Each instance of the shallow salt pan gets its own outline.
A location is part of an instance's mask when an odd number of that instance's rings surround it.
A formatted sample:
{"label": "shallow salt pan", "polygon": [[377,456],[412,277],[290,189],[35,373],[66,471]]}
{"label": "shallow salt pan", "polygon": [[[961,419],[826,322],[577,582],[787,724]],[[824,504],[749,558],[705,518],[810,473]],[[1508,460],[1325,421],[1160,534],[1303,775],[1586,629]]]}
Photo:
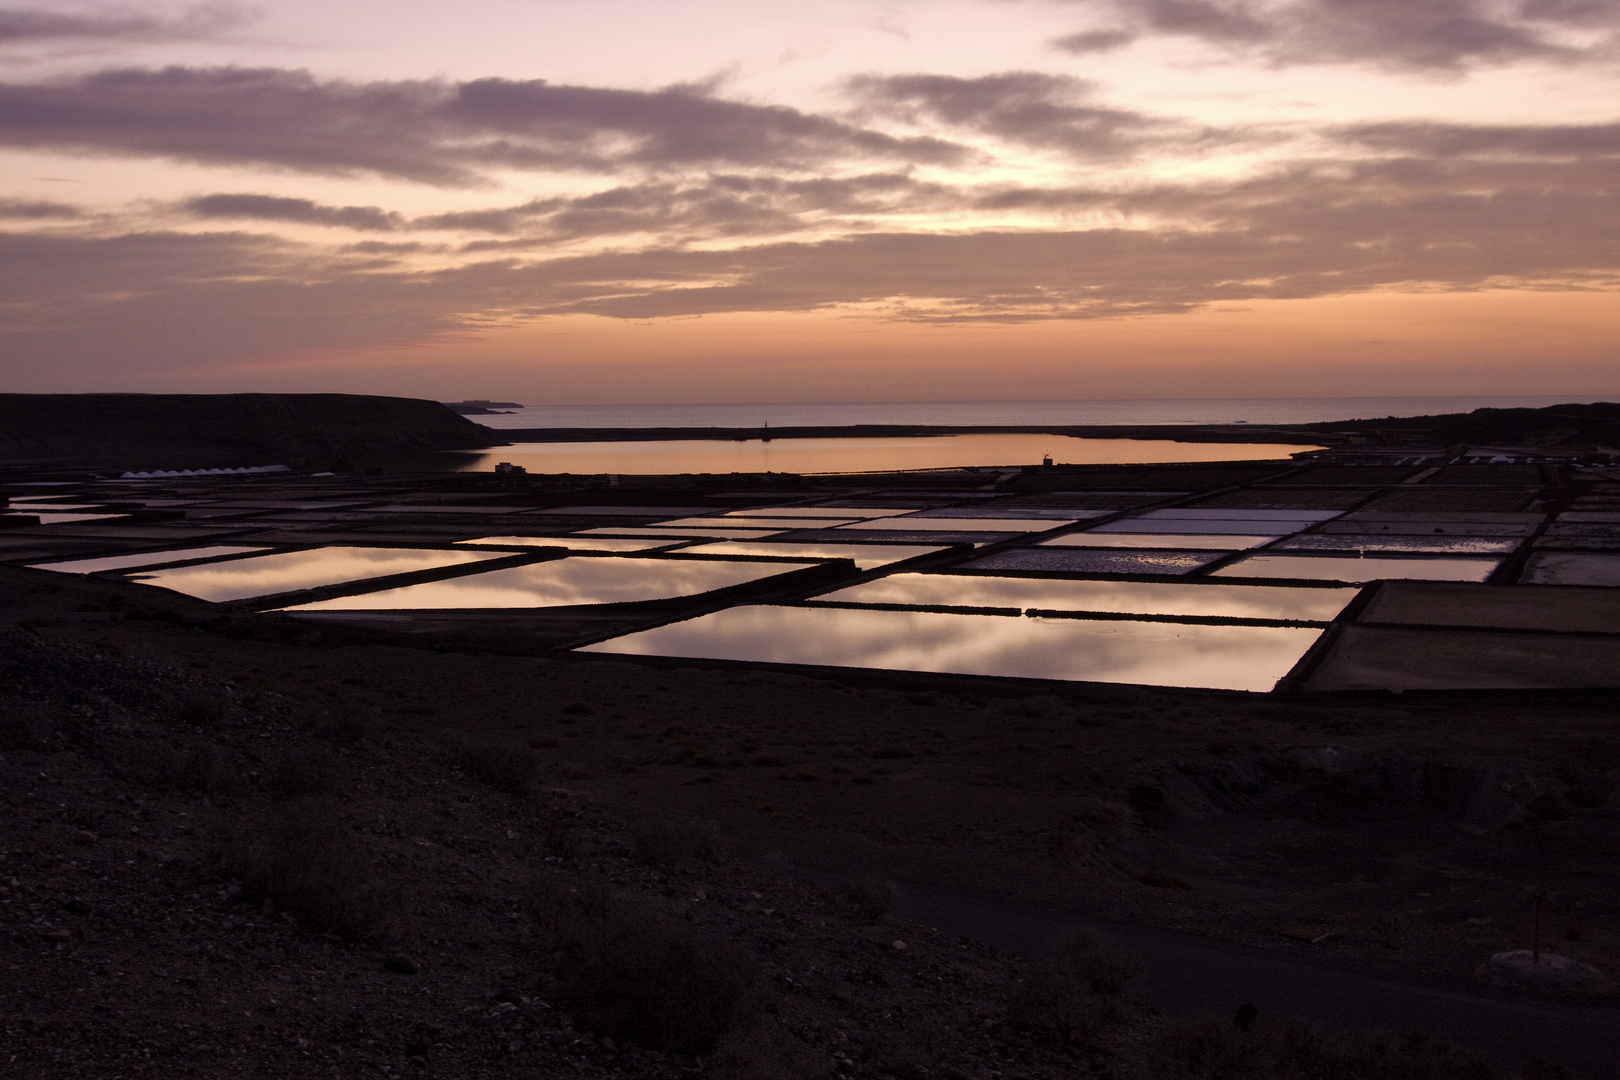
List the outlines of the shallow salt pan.
{"label": "shallow salt pan", "polygon": [[388,610],[528,608],[638,602],[695,595],[785,573],[813,564],[609,557],[568,557],[556,560],[282,608],[294,612]]}
{"label": "shallow salt pan", "polygon": [[867,570],[944,549],[936,546],[889,544],[850,544],[818,543],[725,541],[682,548],[680,554],[731,555],[745,555],[793,558],[836,559],[845,558],[853,560],[859,569]]}
{"label": "shallow salt pan", "polygon": [[636,537],[661,537],[671,540],[712,538],[719,539],[757,539],[778,534],[781,529],[755,529],[736,527],[711,527],[699,529],[684,529],[665,526],[618,527],[614,526],[582,530],[572,535],[584,537],[602,535]]}
{"label": "shallow salt pan", "polygon": [[1377,580],[1484,581],[1496,568],[1500,560],[1460,558],[1405,559],[1395,558],[1340,558],[1325,556],[1260,554],[1248,556],[1212,572],[1211,577],[1281,578],[1339,581],[1359,584]]}
{"label": "shallow salt pan", "polygon": [[852,518],[816,519],[809,520],[792,516],[781,516],[773,517],[753,516],[740,520],[727,516],[714,517],[689,517],[655,523],[657,527],[684,528],[704,528],[711,527],[734,528],[741,526],[769,529],[800,529],[808,527],[825,528],[835,527],[855,523]]}
{"label": "shallow salt pan", "polygon": [[1321,634],[1317,628],[1230,626],[1021,617],[824,607],[743,606],[587,646],[582,652],[714,659],[1256,691],[1269,691]]}
{"label": "shallow salt pan", "polygon": [[223,562],[133,574],[130,579],[215,602],[235,600],[506,557],[506,552],[456,551],[370,547],[331,547],[243,558]]}
{"label": "shallow salt pan", "polygon": [[220,545],[215,546],[73,560],[60,562],[31,564],[32,568],[61,572],[84,574],[108,570],[127,569],[188,560],[265,551],[263,546],[234,546]]}
{"label": "shallow salt pan", "polygon": [[865,604],[1034,609],[1127,614],[1256,619],[1283,621],[1331,621],[1357,594],[1359,589],[1108,581],[1091,581],[956,574],[899,573],[818,596],[815,600]]}
{"label": "shallow salt pan", "polygon": [[863,519],[910,514],[916,512],[911,509],[864,507],[816,506],[812,507],[770,507],[750,508],[727,511],[724,516],[732,518],[741,517],[775,517]]}
{"label": "shallow salt pan", "polygon": [[1055,524],[1106,516],[1115,511],[1102,509],[1036,508],[1019,506],[1009,507],[981,506],[977,507],[958,506],[912,513],[907,520],[928,519],[934,518],[1048,520]]}
{"label": "shallow salt pan", "polygon": [[1338,517],[1343,511],[1327,510],[1290,510],[1234,508],[1168,508],[1147,512],[1139,517],[1151,520],[1227,521],[1240,521],[1244,520],[1289,522],[1300,521],[1320,522]]}
{"label": "shallow salt pan", "polygon": [[619,539],[576,536],[549,537],[511,536],[492,536],[455,542],[460,545],[481,546],[559,547],[574,550],[620,552],[651,550],[670,546],[678,541],[650,538],[645,539],[631,538]]}
{"label": "shallow salt pan", "polygon": [[925,517],[914,515],[876,520],[844,526],[865,531],[882,531],[887,530],[913,532],[931,531],[952,532],[1043,532],[1081,519],[1073,515],[1060,519],[992,517]]}
{"label": "shallow salt pan", "polygon": [[1315,523],[1306,519],[1283,520],[1159,519],[1137,517],[1106,523],[1088,531],[1096,534],[1129,533],[1138,534],[1267,535],[1272,538],[1311,527]]}
{"label": "shallow salt pan", "polygon": [[974,560],[969,566],[975,570],[1018,570],[1075,573],[1176,575],[1189,573],[1223,557],[1219,552],[1177,550],[1155,551],[1029,547],[1000,552]]}
{"label": "shallow salt pan", "polygon": [[1273,535],[1171,533],[1123,533],[1094,531],[1068,534],[1041,541],[1040,547],[1104,548],[1165,548],[1195,550],[1240,550],[1269,543],[1277,538]]}
{"label": "shallow salt pan", "polygon": [[1514,538],[1491,538],[1456,536],[1409,536],[1337,534],[1310,534],[1289,539],[1273,550],[1280,551],[1343,551],[1398,552],[1445,554],[1510,554],[1521,541]]}
{"label": "shallow salt pan", "polygon": [[1528,584],[1607,586],[1620,586],[1620,554],[1600,554],[1541,552],[1531,558],[1520,580]]}

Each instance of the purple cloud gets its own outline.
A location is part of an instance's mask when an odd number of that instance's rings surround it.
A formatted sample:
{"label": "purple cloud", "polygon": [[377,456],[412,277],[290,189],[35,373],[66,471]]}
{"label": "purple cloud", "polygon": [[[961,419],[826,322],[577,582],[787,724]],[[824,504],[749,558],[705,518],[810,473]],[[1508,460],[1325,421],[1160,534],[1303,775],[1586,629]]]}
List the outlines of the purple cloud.
{"label": "purple cloud", "polygon": [[252,16],[231,4],[210,3],[195,6],[173,18],[162,18],[123,8],[111,8],[85,13],[72,13],[36,7],[0,7],[0,44],[72,40],[104,40],[134,42],[163,42],[207,39],[250,22]]}
{"label": "purple cloud", "polygon": [[269,69],[171,67],[160,70],[115,70],[49,83],[0,85],[0,146],[119,156],[159,157],[220,165],[255,164],[323,174],[370,173],[447,186],[475,186],[490,168],[611,172],[623,168],[743,166],[795,170],[841,161],[886,160],[946,163],[963,160],[966,149],[932,138],[899,138],[789,108],[727,101],[687,87],[640,91],[552,85],[541,80],[405,81],[360,83],[318,80],[307,72]]}
{"label": "purple cloud", "polygon": [[[1081,0],[1086,6],[1097,7],[1114,27],[1068,35],[1052,42],[1057,48],[1080,55],[1124,42],[1122,38],[1155,35],[1187,37],[1274,65],[1353,63],[1386,68],[1452,74],[1478,66],[1534,60],[1573,64],[1612,55],[1620,22],[1620,5],[1611,0],[1527,0],[1513,5],[1481,0],[1295,0],[1278,5],[1252,0]],[[1572,28],[1609,32],[1597,43],[1579,47],[1558,40],[1558,32]]]}

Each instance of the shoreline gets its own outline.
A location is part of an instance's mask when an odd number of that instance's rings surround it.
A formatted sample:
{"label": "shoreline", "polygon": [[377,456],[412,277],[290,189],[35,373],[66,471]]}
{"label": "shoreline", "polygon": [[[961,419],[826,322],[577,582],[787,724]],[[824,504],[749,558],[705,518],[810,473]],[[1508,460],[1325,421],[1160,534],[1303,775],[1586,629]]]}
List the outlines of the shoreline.
{"label": "shoreline", "polygon": [[756,441],[786,439],[877,438],[915,438],[991,434],[1039,434],[1079,438],[1154,440],[1212,443],[1326,442],[1337,433],[1312,431],[1306,426],[1232,425],[1136,425],[1076,426],[1035,424],[1031,425],[833,425],[778,427],[549,428],[488,429],[509,441],[492,445],[531,443],[702,441]]}

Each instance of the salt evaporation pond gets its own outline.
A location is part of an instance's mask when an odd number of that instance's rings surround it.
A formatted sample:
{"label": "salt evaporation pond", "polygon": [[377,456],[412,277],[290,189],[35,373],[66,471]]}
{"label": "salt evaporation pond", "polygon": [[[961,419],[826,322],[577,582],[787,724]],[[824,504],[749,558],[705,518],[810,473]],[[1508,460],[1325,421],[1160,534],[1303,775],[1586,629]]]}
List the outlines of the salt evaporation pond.
{"label": "salt evaporation pond", "polygon": [[761,556],[781,558],[850,559],[863,571],[945,549],[935,546],[892,544],[848,544],[820,543],[723,541],[681,548],[681,554],[736,555]]}
{"label": "salt evaporation pond", "polygon": [[127,569],[183,561],[249,553],[267,550],[263,547],[247,546],[216,545],[205,547],[71,560],[59,562],[31,564],[31,568],[70,573],[86,574],[101,571]]}
{"label": "salt evaporation pond", "polygon": [[424,549],[338,546],[252,557],[129,575],[131,580],[161,587],[213,602],[229,601],[507,557],[506,551],[451,551]]}
{"label": "salt evaporation pond", "polygon": [[733,608],[584,647],[581,652],[710,659],[1269,692],[1323,632],[1317,628],[1213,625],[1115,620],[1108,621],[849,608],[754,605]]}
{"label": "salt evaporation pond", "polygon": [[1063,535],[1039,542],[1042,546],[1088,548],[1158,548],[1204,550],[1240,550],[1269,543],[1278,538],[1272,535],[1149,533],[1082,532]]}
{"label": "salt evaporation pond", "polygon": [[1290,578],[1358,583],[1393,579],[1482,582],[1500,565],[1497,559],[1445,558],[1342,558],[1326,556],[1260,554],[1245,557],[1212,572],[1211,576],[1261,578]]}
{"label": "salt evaporation pond", "polygon": [[1521,541],[1515,538],[1334,533],[1305,535],[1288,540],[1278,546],[1275,551],[1351,551],[1442,554],[1511,554]]}
{"label": "salt evaporation pond", "polygon": [[1355,588],[1338,588],[1092,581],[957,574],[900,573],[817,596],[817,601],[938,607],[995,607],[1122,614],[1329,622],[1360,592]]}
{"label": "salt evaporation pond", "polygon": [[692,596],[797,570],[815,564],[617,557],[566,557],[562,559],[292,606],[281,610],[296,612],[390,610],[531,608],[637,602]]}
{"label": "salt evaporation pond", "polygon": [[636,539],[620,539],[584,536],[540,537],[522,536],[490,536],[473,539],[455,541],[457,545],[504,547],[558,547],[572,550],[618,552],[644,551],[673,546],[681,541],[658,538]]}
{"label": "salt evaporation pond", "polygon": [[1037,465],[1049,453],[1060,464],[1135,464],[1286,459],[1294,453],[1321,448],[1309,445],[1242,443],[1190,443],[1165,440],[1091,439],[1039,434],[973,434],[908,438],[804,438],[761,440],[687,440],[596,442],[519,443],[465,459],[459,471],[490,471],[497,462],[509,462],[535,473],[651,475],[702,473],[852,473],[926,469]]}

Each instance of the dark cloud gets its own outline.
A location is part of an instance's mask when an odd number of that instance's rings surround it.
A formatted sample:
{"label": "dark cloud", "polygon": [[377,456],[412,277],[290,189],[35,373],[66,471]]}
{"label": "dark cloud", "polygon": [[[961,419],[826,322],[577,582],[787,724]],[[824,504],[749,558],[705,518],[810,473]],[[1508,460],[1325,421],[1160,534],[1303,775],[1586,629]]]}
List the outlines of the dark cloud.
{"label": "dark cloud", "polygon": [[1459,125],[1434,122],[1389,122],[1340,127],[1333,133],[1342,140],[1384,152],[1424,158],[1489,157],[1551,161],[1585,158],[1620,158],[1620,123],[1601,125]]}
{"label": "dark cloud", "polygon": [[[1058,38],[1053,44],[1074,54],[1098,51],[1098,43],[1114,43],[1116,34],[1184,36],[1274,64],[1355,63],[1397,69],[1455,73],[1471,67],[1528,60],[1578,62],[1612,54],[1620,24],[1620,5],[1613,0],[1527,0],[1503,3],[1496,0],[1289,0],[1281,5],[1256,0],[1081,0],[1085,5],[1099,8],[1116,27]],[[1578,48],[1556,39],[1560,31],[1574,28],[1610,32],[1598,43]]]}
{"label": "dark cloud", "polygon": [[290,222],[345,228],[361,231],[391,231],[400,228],[402,216],[373,206],[325,206],[306,199],[250,194],[215,194],[188,199],[181,205],[184,210],[196,216]]}
{"label": "dark cloud", "polygon": [[168,42],[211,38],[252,21],[250,14],[230,4],[216,3],[195,6],[175,17],[164,18],[122,8],[105,8],[78,13],[34,7],[0,7],[0,45],[71,40],[108,40],[132,42]]}
{"label": "dark cloud", "polygon": [[[1608,160],[1597,154],[1575,162],[1482,152],[1472,158],[1414,153],[1301,164],[1238,183],[1165,185],[1122,193],[1090,189],[924,191],[918,198],[954,200],[959,208],[1010,207],[1106,211],[1110,220],[1153,220],[1158,226],[931,234],[876,230],[815,242],[768,242],[721,248],[688,244],[557,257],[511,245],[456,267],[428,272],[396,261],[411,248],[370,243],[332,250],[240,233],[146,233],[107,238],[33,233],[0,234],[0,294],[8,298],[0,352],[18,364],[68,363],[169,370],[250,361],[301,350],[408,344],[472,333],[489,323],[571,313],[638,319],[734,312],[804,312],[850,304],[922,321],[1019,321],[1183,312],[1216,302],[1295,298],[1406,288],[1470,290],[1502,286],[1613,289],[1620,285],[1620,201]],[[660,214],[660,191],[624,189],[555,213]],[[1406,134],[1411,147],[1447,145],[1446,137]],[[835,187],[815,205],[867,197]],[[1500,132],[1492,145],[1517,145]]]}
{"label": "dark cloud", "polygon": [[1139,35],[1131,30],[1115,29],[1104,29],[1077,33],[1056,39],[1053,44],[1063,51],[1078,55],[1107,52],[1123,47],[1135,41]]}
{"label": "dark cloud", "polygon": [[517,232],[532,224],[536,219],[553,212],[570,201],[562,198],[532,200],[515,206],[466,211],[457,211],[419,217],[412,221],[412,227],[420,229],[495,233],[508,234]]}
{"label": "dark cloud", "polygon": [[[310,350],[409,344],[473,333],[492,323],[571,313],[640,319],[728,312],[802,312],[853,304],[911,321],[1017,321],[1181,312],[1216,302],[1309,297],[1391,289],[1620,288],[1620,194],[1614,183],[1620,125],[1534,127],[1385,123],[1320,131],[1323,155],[1241,180],[1090,186],[943,185],[898,172],[797,179],[727,172],[679,181],[649,180],[578,197],[538,199],[471,213],[402,221],[381,208],[332,206],[260,195],[211,195],[193,202],[237,218],[331,222],[348,213],[399,225],[388,241],[324,247],[240,231],[98,235],[113,219],[86,216],[70,230],[0,232],[0,289],[8,315],[0,324],[0,354],[14,365],[75,364],[141,370],[203,369]],[[1109,227],[992,229],[955,233],[905,233],[894,221],[924,211],[958,222],[1019,211],[1034,220],[1076,218],[1114,223]],[[461,248],[419,247],[401,233],[428,229],[470,232]],[[15,203],[13,216],[31,221],[74,212],[55,204]],[[437,251],[461,264],[431,271],[407,255]],[[593,254],[562,254],[594,239]]]}
{"label": "dark cloud", "polygon": [[1176,125],[1137,112],[1094,105],[1085,101],[1095,88],[1092,82],[1071,77],[1017,70],[969,79],[939,75],[859,76],[849,81],[848,90],[870,111],[886,117],[915,123],[930,122],[1085,158],[1110,159],[1129,155],[1179,132]]}
{"label": "dark cloud", "polygon": [[961,196],[948,185],[920,182],[905,173],[879,173],[845,177],[797,180],[725,173],[683,183],[659,182],[622,186],[582,197],[534,200],[511,207],[448,213],[413,219],[411,228],[524,235],[527,239],[516,243],[480,242],[467,250],[496,250],[576,238],[649,234],[670,240],[731,238],[799,232],[808,227],[851,226],[856,220],[940,207],[959,208]]}
{"label": "dark cloud", "polygon": [[690,87],[632,91],[497,79],[466,82],[410,81],[360,83],[317,80],[307,72],[267,69],[169,67],[161,70],[117,70],[45,84],[0,84],[0,145],[106,155],[161,157],[212,164],[256,164],[324,174],[373,173],[441,185],[476,185],[489,168],[610,171],[631,166],[650,168],[736,166],[796,170],[837,160],[885,159],[944,163],[962,160],[967,151],[937,139],[896,137],[792,109],[722,100]]}
{"label": "dark cloud", "polygon": [[72,219],[83,215],[77,207],[55,202],[0,198],[0,219],[25,220]]}

